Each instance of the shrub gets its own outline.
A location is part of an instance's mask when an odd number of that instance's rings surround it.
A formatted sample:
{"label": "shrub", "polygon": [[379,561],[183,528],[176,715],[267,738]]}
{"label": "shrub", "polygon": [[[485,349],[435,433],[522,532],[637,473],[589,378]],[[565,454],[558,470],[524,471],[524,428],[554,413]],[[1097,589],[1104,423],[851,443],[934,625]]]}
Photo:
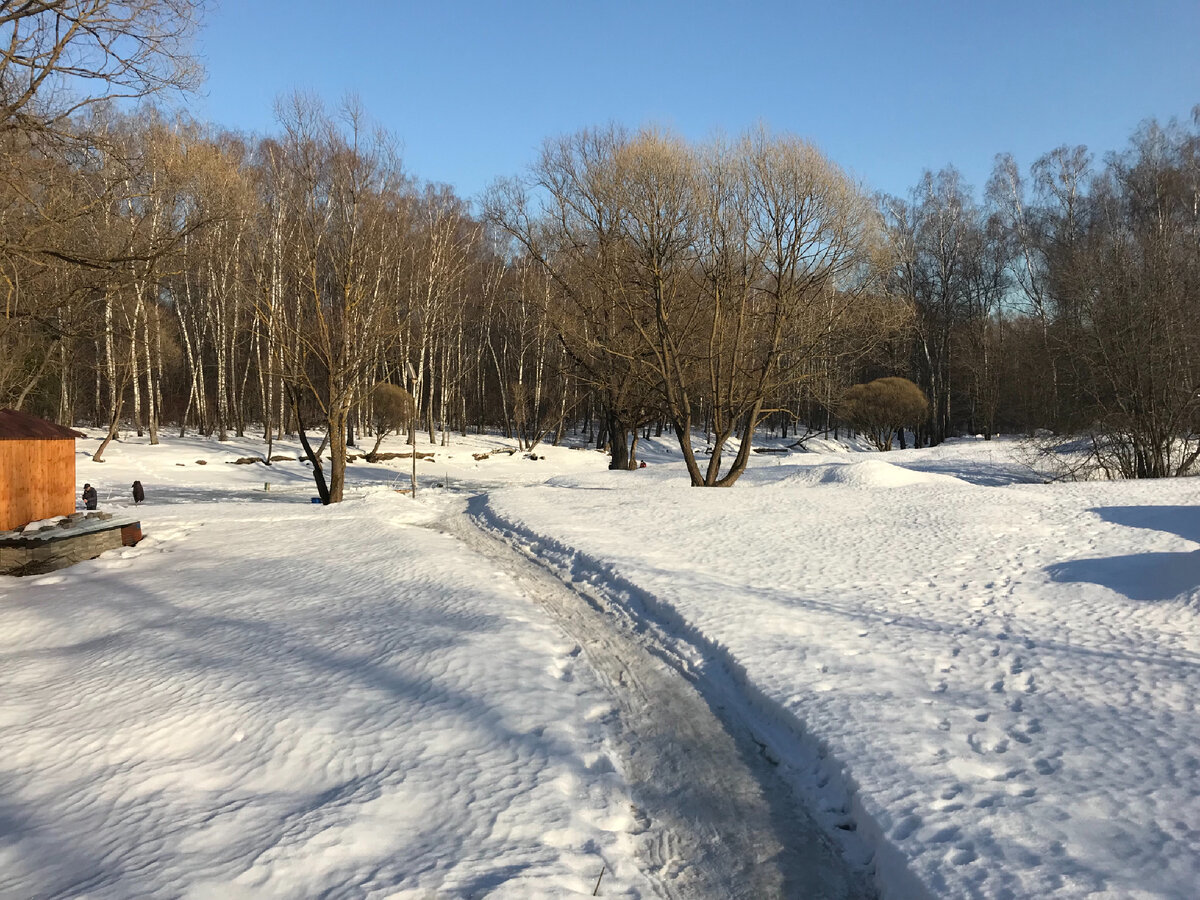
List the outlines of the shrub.
{"label": "shrub", "polygon": [[916,426],[929,415],[929,402],[919,387],[910,380],[899,377],[888,377],[850,387],[843,393],[838,410],[839,416],[866,436],[879,451],[889,451],[896,431],[905,426]]}

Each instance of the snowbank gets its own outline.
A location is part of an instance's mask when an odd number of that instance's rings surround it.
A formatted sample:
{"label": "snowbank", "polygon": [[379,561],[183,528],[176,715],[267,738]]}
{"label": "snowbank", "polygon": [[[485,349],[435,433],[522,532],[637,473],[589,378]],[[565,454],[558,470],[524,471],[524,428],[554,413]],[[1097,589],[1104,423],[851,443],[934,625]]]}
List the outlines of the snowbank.
{"label": "snowbank", "polygon": [[876,489],[917,485],[930,485],[947,486],[953,484],[965,485],[962,479],[949,475],[918,471],[877,459],[861,459],[848,462],[824,463],[793,467],[795,471],[782,479],[760,482],[773,490],[783,486],[814,485],[831,485],[871,490]]}

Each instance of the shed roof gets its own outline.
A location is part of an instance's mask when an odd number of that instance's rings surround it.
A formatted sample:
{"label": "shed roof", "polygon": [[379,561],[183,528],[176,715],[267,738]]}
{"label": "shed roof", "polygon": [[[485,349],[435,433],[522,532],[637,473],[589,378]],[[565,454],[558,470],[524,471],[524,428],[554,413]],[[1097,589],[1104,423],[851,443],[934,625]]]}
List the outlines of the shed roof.
{"label": "shed roof", "polygon": [[86,437],[81,433],[41,418],[10,409],[0,409],[0,440],[59,440]]}

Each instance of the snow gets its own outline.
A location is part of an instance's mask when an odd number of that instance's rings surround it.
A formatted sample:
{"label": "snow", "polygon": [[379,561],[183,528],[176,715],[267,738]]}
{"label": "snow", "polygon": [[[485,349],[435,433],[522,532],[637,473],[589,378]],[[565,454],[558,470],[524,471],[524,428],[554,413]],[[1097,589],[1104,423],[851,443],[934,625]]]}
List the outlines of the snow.
{"label": "snow", "polygon": [[7,537],[15,537],[21,533],[31,534],[38,531],[55,527],[66,518],[62,516],[57,516],[31,522],[26,524],[22,527],[20,532],[14,531],[0,531],[0,535]]}
{"label": "snow", "polygon": [[[653,868],[637,806],[636,733],[613,725],[627,702],[569,615],[551,615],[522,576],[464,536],[464,495],[476,522],[534,557],[617,626],[626,621],[663,667],[682,670],[709,705],[734,712],[782,778],[884,897],[1193,898],[1200,869],[1200,481],[1039,484],[1011,441],[954,441],[935,449],[868,453],[813,439],[806,453],[758,457],[733,490],[689,489],[677,449],[643,440],[648,469],[609,473],[603,454],[553,447],[474,460],[504,440],[459,436],[417,466],[422,488],[415,502],[391,489],[407,486],[409,460],[351,465],[348,502],[328,508],[310,504],[312,481],[303,463],[233,464],[264,452],[260,442],[167,438],[158,447],[130,437],[93,464],[80,440],[77,477],[100,488],[100,510],[137,514],[145,541],[45,577],[0,579],[0,896],[590,897],[603,867],[601,897],[678,896],[673,874]],[[144,483],[148,500],[134,511],[128,485]],[[298,446],[285,442],[271,452],[296,458]]]}
{"label": "snow", "polygon": [[[813,747],[794,773],[834,826],[848,815],[876,855],[877,880],[884,896],[1041,897],[1194,897],[1200,876],[1200,619],[1200,485],[1195,481],[1030,485],[1011,445],[978,441],[860,460],[814,454],[762,461],[733,491],[689,490],[677,467],[664,464],[628,490],[596,491],[598,478],[561,479],[551,488],[503,490],[490,494],[489,519],[578,578],[584,571],[611,585],[613,598],[698,649],[709,664],[738,682],[764,726],[786,727],[795,743]],[[586,516],[564,493],[588,488]],[[822,796],[831,780],[845,793]]]}
{"label": "snow", "polygon": [[798,471],[782,480],[782,484],[790,486],[801,485],[839,485],[857,488],[878,489],[923,484],[927,485],[963,483],[960,479],[950,475],[922,472],[876,459],[867,459],[821,465],[798,466]]}
{"label": "snow", "polygon": [[[209,466],[176,469],[180,449],[124,444],[103,465],[108,484],[129,484],[140,472],[150,501],[137,510],[147,537],[138,545],[44,577],[0,579],[0,774],[5,786],[0,844],[0,896],[185,897],[425,896],[589,897],[603,866],[605,897],[647,896],[646,881],[629,861],[629,805],[604,743],[600,720],[611,703],[577,659],[577,647],[539,617],[509,579],[436,528],[437,504],[417,504],[385,487],[328,509],[310,504],[297,472],[270,475],[288,490],[262,492],[262,467],[220,466],[221,450],[188,446],[187,459],[208,456]],[[98,483],[95,465],[80,457],[79,476]]]}

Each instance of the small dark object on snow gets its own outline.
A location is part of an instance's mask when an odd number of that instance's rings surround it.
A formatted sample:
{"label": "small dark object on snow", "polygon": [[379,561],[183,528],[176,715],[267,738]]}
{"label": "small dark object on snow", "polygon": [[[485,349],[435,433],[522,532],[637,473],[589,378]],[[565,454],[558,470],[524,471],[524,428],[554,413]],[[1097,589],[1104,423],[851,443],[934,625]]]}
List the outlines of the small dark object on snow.
{"label": "small dark object on snow", "polygon": [[96,510],[98,501],[96,489],[89,484],[85,483],[82,495],[86,510]]}
{"label": "small dark object on snow", "polygon": [[136,505],[145,500],[145,495],[143,487],[140,481],[135,480],[132,485],[132,493]]}
{"label": "small dark object on snow", "polygon": [[640,468],[646,468],[648,464],[644,460],[640,462],[639,467]]}

